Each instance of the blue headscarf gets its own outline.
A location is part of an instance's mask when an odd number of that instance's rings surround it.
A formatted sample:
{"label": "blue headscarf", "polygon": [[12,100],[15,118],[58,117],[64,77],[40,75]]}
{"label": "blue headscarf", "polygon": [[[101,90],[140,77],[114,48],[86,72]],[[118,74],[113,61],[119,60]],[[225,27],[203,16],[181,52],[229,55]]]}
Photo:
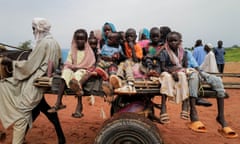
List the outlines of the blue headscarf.
{"label": "blue headscarf", "polygon": [[143,28],[140,32],[139,34],[140,38],[143,33],[145,35],[147,39],[150,39],[150,33],[148,29],[147,28]]}
{"label": "blue headscarf", "polygon": [[104,31],[104,27],[105,25],[109,25],[112,31],[112,32],[116,32],[116,28],[115,27],[112,23],[107,22],[103,25],[102,30],[102,37],[105,42],[106,42],[107,38],[105,35]]}

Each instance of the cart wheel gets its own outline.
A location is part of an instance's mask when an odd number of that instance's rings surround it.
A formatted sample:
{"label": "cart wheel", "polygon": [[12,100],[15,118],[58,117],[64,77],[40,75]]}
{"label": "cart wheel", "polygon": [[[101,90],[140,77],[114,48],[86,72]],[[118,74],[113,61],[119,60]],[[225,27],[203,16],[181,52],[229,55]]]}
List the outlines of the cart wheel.
{"label": "cart wheel", "polygon": [[135,113],[117,113],[111,118],[104,123],[95,139],[95,144],[163,144],[163,141],[159,130],[154,123],[153,123],[148,119],[142,116]]}

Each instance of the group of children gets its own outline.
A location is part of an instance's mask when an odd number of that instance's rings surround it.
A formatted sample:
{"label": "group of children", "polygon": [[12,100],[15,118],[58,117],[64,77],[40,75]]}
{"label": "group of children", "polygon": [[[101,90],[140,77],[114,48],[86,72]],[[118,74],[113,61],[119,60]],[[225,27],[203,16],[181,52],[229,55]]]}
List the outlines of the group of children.
{"label": "group of children", "polygon": [[[198,132],[206,132],[205,126],[199,121],[195,106],[198,97],[197,94],[199,79],[199,75],[209,83],[218,94],[217,98],[218,104],[218,113],[217,120],[223,127],[223,132],[229,134],[233,137],[237,137],[237,135],[225,122],[223,110],[224,106],[223,100],[225,95],[223,86],[220,79],[203,72],[199,66],[197,65],[190,67],[191,59],[196,63],[195,58],[192,58],[192,54],[183,49],[182,44],[182,37],[180,33],[173,31],[168,27],[154,27],[150,29],[150,33],[146,28],[142,30],[139,36],[139,41],[137,41],[137,34],[135,29],[131,28],[127,29],[126,32],[117,32],[114,25],[110,23],[105,23],[102,28],[102,35],[100,39],[92,30],[88,38],[86,31],[82,29],[75,32],[73,37],[72,46],[62,72],[62,76],[66,83],[61,86],[62,90],[59,91],[59,96],[54,107],[52,107],[48,112],[55,112],[60,109],[66,107],[62,104],[61,99],[64,88],[68,87],[75,91],[78,99],[78,103],[75,112],[71,115],[76,118],[80,118],[83,116],[82,111],[83,84],[91,77],[99,77],[103,80],[109,82],[115,90],[113,91],[116,93],[137,94],[134,84],[136,78],[157,77],[161,85],[160,92],[162,95],[162,101],[160,117],[160,123],[168,123],[169,119],[166,107],[166,99],[169,98],[177,103],[190,104],[190,117],[191,123],[189,127]],[[188,118],[188,108],[184,105],[181,114]],[[122,80],[127,82],[123,85]],[[216,87],[216,82],[220,83]]]}

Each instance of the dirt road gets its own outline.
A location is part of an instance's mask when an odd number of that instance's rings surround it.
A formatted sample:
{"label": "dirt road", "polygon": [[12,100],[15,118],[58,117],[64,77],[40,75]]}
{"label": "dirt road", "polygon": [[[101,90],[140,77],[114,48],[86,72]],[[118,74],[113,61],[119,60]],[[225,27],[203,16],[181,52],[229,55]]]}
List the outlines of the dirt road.
{"label": "dirt road", "polygon": [[[162,134],[166,144],[202,144],[206,143],[211,144],[240,144],[240,137],[236,139],[227,139],[221,136],[217,130],[221,127],[215,120],[217,112],[216,107],[216,103],[215,99],[207,99],[214,104],[210,107],[197,107],[198,109],[200,120],[204,123],[207,128],[208,132],[206,133],[197,133],[190,130],[186,125],[189,121],[184,120],[180,119],[180,114],[181,106],[167,102],[167,106],[171,121],[169,124],[163,125],[156,123]],[[84,111],[85,116],[80,119],[72,118],[71,115],[75,108],[76,104],[76,99],[71,96],[65,96],[62,101],[67,105],[66,109],[59,111],[59,116],[68,144],[92,144],[95,136],[100,127],[104,120],[101,116],[102,109],[104,110],[108,119],[109,115],[109,111],[110,105],[104,102],[102,98],[96,97],[96,101],[94,105],[90,106],[86,97],[83,99],[84,103]],[[42,113],[34,123],[32,128],[26,137],[28,144],[57,144],[57,140],[55,132],[53,127],[47,119]],[[240,135],[240,111],[239,107],[240,101],[240,89],[227,89],[226,91],[231,97],[225,100],[225,113],[226,119],[231,127]],[[226,65],[225,72],[231,72],[240,73],[240,63],[228,63]],[[7,138],[4,144],[10,144],[12,137],[12,131],[10,127],[7,131]],[[50,104],[53,105],[56,99],[56,95],[46,95],[45,97]],[[156,101],[160,101],[159,99],[155,99]],[[238,81],[240,79],[234,79]],[[160,113],[157,110],[156,113]]]}

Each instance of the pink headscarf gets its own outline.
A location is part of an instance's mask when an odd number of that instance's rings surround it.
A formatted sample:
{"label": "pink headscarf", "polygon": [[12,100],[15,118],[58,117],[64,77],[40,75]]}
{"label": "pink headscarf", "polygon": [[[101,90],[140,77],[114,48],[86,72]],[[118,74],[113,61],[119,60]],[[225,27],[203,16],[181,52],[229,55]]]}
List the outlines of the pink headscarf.
{"label": "pink headscarf", "polygon": [[94,53],[93,52],[91,48],[88,43],[88,42],[85,43],[84,54],[84,56],[81,62],[79,63],[77,63],[77,53],[78,49],[76,43],[76,42],[73,37],[73,39],[71,49],[72,56],[72,60],[71,62],[67,61],[65,62],[65,66],[63,67],[71,67],[71,65],[77,65],[78,68],[82,68],[87,69],[94,65],[95,61],[96,62]]}
{"label": "pink headscarf", "polygon": [[178,56],[175,55],[175,54],[169,46],[168,43],[165,43],[165,48],[169,56],[172,63],[179,67],[182,67],[182,61],[184,53],[184,50],[181,44],[179,46],[177,50],[178,50]]}

